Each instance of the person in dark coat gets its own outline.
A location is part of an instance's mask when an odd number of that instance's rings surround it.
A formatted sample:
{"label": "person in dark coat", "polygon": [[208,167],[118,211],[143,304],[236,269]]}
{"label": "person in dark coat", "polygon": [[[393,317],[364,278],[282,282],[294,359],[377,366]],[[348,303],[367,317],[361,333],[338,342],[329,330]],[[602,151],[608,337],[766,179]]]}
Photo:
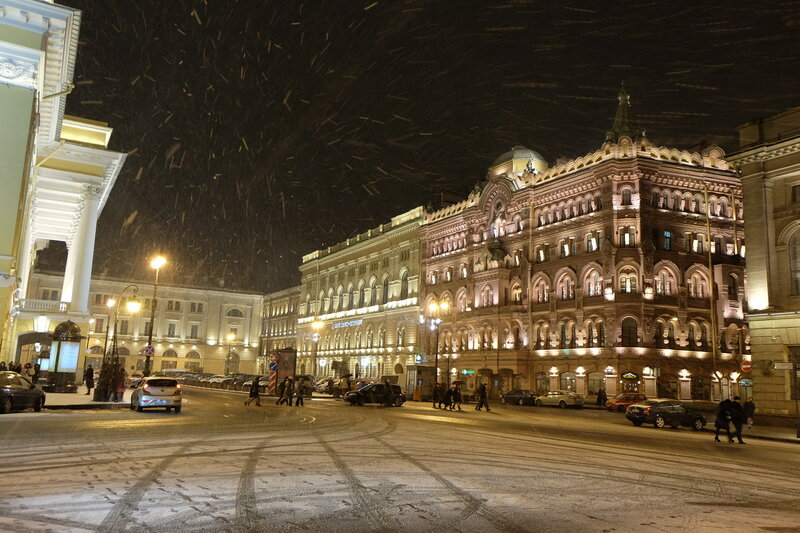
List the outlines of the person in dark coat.
{"label": "person in dark coat", "polygon": [[724,428],[728,436],[728,442],[732,444],[733,440],[730,429],[730,422],[732,418],[731,409],[732,400],[726,399],[719,403],[718,409],[716,414],[715,423],[715,442],[720,442],[719,436],[720,430]]}
{"label": "person in dark coat", "polygon": [[2,372],[7,371],[7,367],[5,362],[4,361],[0,361],[0,372]]}
{"label": "person in dark coat", "polygon": [[479,401],[477,405],[475,409],[480,411],[484,406],[487,412],[490,411],[488,400],[488,396],[486,384],[481,384],[478,390],[478,397]]}
{"label": "person in dark coat", "polygon": [[446,390],[443,396],[443,400],[442,404],[444,405],[443,409],[447,410],[450,409],[453,402],[453,396],[454,392],[452,387]]}
{"label": "person in dark coat", "polygon": [[438,383],[434,382],[432,393],[433,399],[432,397],[433,403],[433,408],[441,408],[442,402],[440,385]]}
{"label": "person in dark coat", "polygon": [[254,400],[256,400],[256,406],[260,406],[260,397],[259,393],[260,381],[260,376],[256,376],[253,381],[251,385],[249,393],[249,397],[244,403],[245,406],[248,406]]}
{"label": "person in dark coat", "polygon": [[737,395],[732,402],[730,402],[731,421],[735,428],[735,435],[739,444],[745,444],[742,438],[742,431],[745,420],[744,411],[740,402],[740,399]]}
{"label": "person in dark coat", "polygon": [[41,371],[41,367],[38,363],[33,365],[33,373],[31,377],[32,383],[35,387],[36,386],[40,378]]}
{"label": "person in dark coat", "polygon": [[[305,380],[298,380],[297,385],[295,389],[295,406],[304,406],[304,398],[305,384]],[[291,405],[291,400],[289,401],[290,405]]]}
{"label": "person in dark coat", "polygon": [[289,378],[287,377],[278,385],[277,390],[278,400],[276,401],[276,405],[280,405],[286,402],[287,398],[290,398],[291,396],[287,397],[287,393]]}
{"label": "person in dark coat", "polygon": [[388,379],[384,379],[384,392],[383,405],[386,407],[391,407],[393,404],[393,392],[390,383]]}
{"label": "person in dark coat", "polygon": [[605,406],[605,405],[607,401],[607,397],[606,393],[604,389],[600,389],[598,392],[596,400],[596,405],[599,406]]}
{"label": "person in dark coat", "polygon": [[743,414],[749,430],[751,429],[754,422],[753,419],[756,408],[752,397],[749,397],[743,406]]}
{"label": "person in dark coat", "polygon": [[119,368],[115,376],[115,379],[113,384],[112,401],[119,402],[123,401],[124,397],[124,393],[126,388],[126,383],[127,373],[123,368]]}
{"label": "person in dark coat", "polygon": [[450,406],[450,410],[454,410],[457,408],[458,412],[462,410],[461,405],[463,399],[460,387],[458,384],[453,386],[452,399],[452,405]]}
{"label": "person in dark coat", "polygon": [[294,392],[295,386],[294,388],[294,383],[292,379],[287,377],[283,395],[281,399],[279,404],[285,404],[288,406],[292,406],[292,400]]}
{"label": "person in dark coat", "polygon": [[92,389],[95,386],[94,381],[94,370],[90,364],[84,371],[84,382],[87,388],[86,396],[90,394]]}

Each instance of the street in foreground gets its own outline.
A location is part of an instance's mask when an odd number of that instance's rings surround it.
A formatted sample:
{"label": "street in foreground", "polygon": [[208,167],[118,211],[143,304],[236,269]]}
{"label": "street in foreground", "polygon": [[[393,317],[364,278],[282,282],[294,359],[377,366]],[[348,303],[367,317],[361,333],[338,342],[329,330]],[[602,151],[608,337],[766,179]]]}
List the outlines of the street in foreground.
{"label": "street in foreground", "polygon": [[400,408],[352,407],[335,400],[308,400],[305,407],[277,407],[267,397],[260,407],[243,407],[244,396],[205,390],[188,390],[183,413],[116,411],[65,411],[3,415],[0,420],[3,450],[0,531],[314,531],[337,532],[384,531],[504,531],[791,531],[800,523],[800,449],[794,444],[754,440],[746,445],[715,443],[710,433],[633,426],[617,413],[498,406],[487,414],[467,405],[464,412],[444,412],[413,401]]}

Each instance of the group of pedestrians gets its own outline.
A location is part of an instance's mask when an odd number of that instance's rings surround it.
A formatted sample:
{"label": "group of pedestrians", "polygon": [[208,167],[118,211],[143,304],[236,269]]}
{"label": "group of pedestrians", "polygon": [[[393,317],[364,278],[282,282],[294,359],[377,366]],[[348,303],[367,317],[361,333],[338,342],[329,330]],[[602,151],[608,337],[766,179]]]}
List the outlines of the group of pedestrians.
{"label": "group of pedestrians", "polygon": [[[291,406],[294,399],[294,406],[304,406],[304,398],[307,388],[305,380],[298,380],[296,384],[291,378],[286,377],[282,382],[278,384],[276,393],[278,397],[275,405],[286,405]],[[249,406],[255,399],[255,405],[260,407],[260,377],[256,377],[251,385],[248,399],[244,403],[245,406]]]}
{"label": "group of pedestrians", "polygon": [[32,364],[28,361],[24,366],[20,363],[11,361],[7,364],[3,360],[0,364],[0,372],[7,371],[15,372],[29,380],[32,384],[36,385],[39,379],[41,371],[39,364]]}
{"label": "group of pedestrians", "polygon": [[[720,402],[718,408],[715,420],[715,442],[720,442],[719,436],[720,431],[724,429],[728,437],[728,442],[733,444],[735,436],[740,444],[745,444],[742,438],[742,432],[744,424],[748,423],[748,429],[752,428],[755,405],[751,396],[743,406],[740,402],[740,398],[737,395],[733,400],[727,399]],[[735,431],[731,432],[730,424],[733,424]]]}
{"label": "group of pedestrians", "polygon": [[[433,389],[433,408],[462,411],[463,395],[459,384],[456,383],[446,389],[442,384],[435,383]],[[479,403],[475,409],[480,411],[484,406],[489,412],[488,398],[486,385],[482,384],[478,390]]]}

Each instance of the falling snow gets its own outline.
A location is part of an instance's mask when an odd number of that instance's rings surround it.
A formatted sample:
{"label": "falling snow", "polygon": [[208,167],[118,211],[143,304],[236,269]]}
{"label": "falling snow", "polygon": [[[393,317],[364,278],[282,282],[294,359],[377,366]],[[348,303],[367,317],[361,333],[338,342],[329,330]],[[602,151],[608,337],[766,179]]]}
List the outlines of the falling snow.
{"label": "falling snow", "polygon": [[[508,1],[431,2],[424,0],[299,2],[112,0],[63,0],[84,12],[69,114],[110,122],[115,130],[110,148],[130,154],[99,222],[94,273],[127,279],[147,277],[146,257],[157,250],[171,258],[168,282],[253,290],[277,290],[297,281],[300,256],[368,229],[413,206],[426,204],[441,190],[465,194],[481,179],[488,164],[514,144],[525,144],[551,160],[581,155],[600,146],[615,110],[616,91],[622,79],[630,91],[637,119],[655,143],[687,148],[705,141],[733,150],[737,125],[800,103],[800,2],[793,0],[754,3],[737,0],[697,3]],[[42,266],[59,258],[57,246],[42,254]]]}

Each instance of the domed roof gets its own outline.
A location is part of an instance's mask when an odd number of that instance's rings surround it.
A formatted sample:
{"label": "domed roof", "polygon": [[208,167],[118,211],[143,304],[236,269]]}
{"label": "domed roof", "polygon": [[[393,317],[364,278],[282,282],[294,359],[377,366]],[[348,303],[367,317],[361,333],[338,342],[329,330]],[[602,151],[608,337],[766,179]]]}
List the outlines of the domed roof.
{"label": "domed roof", "polygon": [[78,340],[82,338],[80,334],[81,331],[79,326],[75,323],[69,320],[67,320],[57,325],[54,330],[53,335],[53,339],[67,341]]}
{"label": "domed roof", "polygon": [[494,167],[508,162],[514,160],[523,160],[527,161],[531,160],[535,162],[546,163],[546,160],[538,152],[519,145],[511,148],[511,150],[498,157],[491,166]]}

